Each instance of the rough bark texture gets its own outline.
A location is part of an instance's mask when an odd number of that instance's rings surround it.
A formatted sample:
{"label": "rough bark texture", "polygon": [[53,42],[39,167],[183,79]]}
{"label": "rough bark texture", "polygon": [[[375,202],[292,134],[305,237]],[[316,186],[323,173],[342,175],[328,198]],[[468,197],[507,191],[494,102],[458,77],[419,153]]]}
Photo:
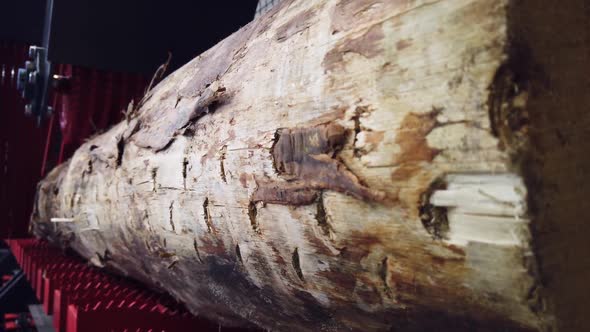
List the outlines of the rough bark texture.
{"label": "rough bark texture", "polygon": [[[587,219],[579,208],[579,200],[589,196],[589,81],[588,69],[590,13],[584,1],[434,0],[311,0],[287,1],[178,70],[147,95],[136,115],[83,145],[70,161],[58,167],[39,184],[37,204],[32,218],[34,233],[73,248],[91,261],[171,293],[195,313],[231,324],[244,325],[250,322],[272,330],[496,330],[584,330],[588,325],[582,300],[588,298],[590,269]],[[51,223],[50,218],[73,218],[73,223]]]}

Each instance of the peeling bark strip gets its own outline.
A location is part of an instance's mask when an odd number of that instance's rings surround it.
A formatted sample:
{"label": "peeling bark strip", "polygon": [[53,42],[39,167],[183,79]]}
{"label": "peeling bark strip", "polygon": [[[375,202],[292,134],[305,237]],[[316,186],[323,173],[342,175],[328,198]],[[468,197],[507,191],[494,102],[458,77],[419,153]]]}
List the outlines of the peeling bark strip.
{"label": "peeling bark strip", "polygon": [[155,151],[159,151],[167,147],[174,138],[179,132],[183,128],[191,121],[195,120],[212,110],[212,105],[217,102],[221,101],[226,91],[224,87],[220,86],[218,82],[212,82],[199,96],[194,104],[171,112],[170,116],[154,118],[150,118],[150,113],[144,116],[140,115],[138,119],[139,125],[139,130],[132,135],[134,143],[138,146],[151,149]]}
{"label": "peeling bark strip", "polygon": [[317,191],[326,189],[344,193],[363,200],[382,201],[386,198],[384,193],[363,186],[355,175],[347,169],[343,163],[335,159],[337,153],[344,145],[346,138],[346,128],[336,124],[328,124],[310,128],[284,129],[277,131],[276,140],[272,150],[272,154],[276,172],[289,182],[283,183],[261,183],[253,196],[253,200],[279,204],[305,205],[313,202],[317,196]]}
{"label": "peeling bark strip", "polygon": [[170,293],[194,312],[230,326],[258,326],[269,331],[590,331],[587,309],[581,299],[590,298],[590,261],[578,255],[589,251],[590,223],[580,215],[580,200],[590,195],[590,158],[588,73],[590,12],[585,0],[553,1],[483,0],[285,0],[274,9],[182,67],[150,90],[138,105],[130,104],[127,119],[84,144],[68,162],[57,167],[38,185],[31,225],[33,232],[65,248],[69,246],[91,262]]}

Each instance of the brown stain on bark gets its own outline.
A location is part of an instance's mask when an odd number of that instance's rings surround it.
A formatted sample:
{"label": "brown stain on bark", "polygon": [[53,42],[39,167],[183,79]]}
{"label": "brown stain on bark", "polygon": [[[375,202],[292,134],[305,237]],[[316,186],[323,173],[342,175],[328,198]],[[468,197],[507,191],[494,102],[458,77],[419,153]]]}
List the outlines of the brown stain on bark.
{"label": "brown stain on bark", "polygon": [[397,301],[413,305],[423,306],[428,303],[425,297],[447,298],[451,296],[469,296],[471,289],[455,285],[456,280],[464,280],[467,274],[471,273],[466,261],[466,255],[462,249],[440,242],[427,245],[416,240],[406,239],[401,243],[392,243],[380,234],[383,239],[381,248],[372,247],[371,251],[384,251],[386,259],[371,256],[372,263],[378,265],[377,273],[380,281],[384,286],[382,295],[387,296],[393,295]]}
{"label": "brown stain on bark", "polygon": [[306,30],[315,23],[315,18],[317,18],[316,12],[322,8],[311,8],[297,14],[290,20],[286,23],[279,27],[275,35],[275,39],[279,42],[283,42],[288,39],[292,36],[298,33],[302,32]]}
{"label": "brown stain on bark", "polygon": [[271,250],[272,250],[274,254],[275,262],[280,266],[284,266],[286,263],[285,259],[283,258],[281,253],[280,252],[275,246],[271,246]]}
{"label": "brown stain on bark", "polygon": [[365,143],[372,145],[376,145],[382,142],[383,141],[385,132],[383,131],[370,131],[366,133]]}
{"label": "brown stain on bark", "polygon": [[362,35],[358,37],[350,39],[346,39],[340,42],[325,55],[322,65],[326,71],[334,71],[341,68],[344,63],[344,54],[349,53],[353,53],[358,54],[366,58],[370,59],[382,54],[383,50],[381,42],[384,38],[384,35],[381,24],[377,24],[372,27]]}
{"label": "brown stain on bark", "polygon": [[331,30],[332,34],[350,31],[350,30],[374,19],[383,17],[382,12],[403,12],[414,2],[410,0],[384,0],[380,1],[372,0],[341,0],[336,4],[332,13],[332,21]]}
{"label": "brown stain on bark", "polygon": [[341,0],[335,5],[333,14],[332,15],[332,34],[340,32],[344,30],[349,30],[353,25],[353,18],[359,14],[367,10],[371,6],[376,2],[372,0]]}
{"label": "brown stain on bark", "polygon": [[395,141],[401,150],[394,159],[398,167],[392,174],[393,181],[405,181],[417,174],[422,168],[420,164],[423,162],[431,162],[440,151],[429,147],[426,137],[437,125],[436,117],[440,111],[436,109],[430,112],[422,114],[408,113],[402,121]]}
{"label": "brown stain on bark", "polygon": [[313,126],[324,124],[329,122],[333,122],[340,119],[343,119],[347,110],[350,107],[346,106],[338,105],[331,107],[330,111],[322,114],[315,118],[309,121],[309,124]]}
{"label": "brown stain on bark", "polygon": [[318,192],[304,183],[294,184],[287,182],[276,182],[266,181],[264,182],[259,182],[258,186],[252,196],[252,201],[257,202],[261,201],[266,203],[275,204],[284,204],[295,205],[295,206],[312,204],[317,198]]}
{"label": "brown stain on bark", "polygon": [[[372,285],[371,279],[376,281],[372,283],[382,288],[382,280],[380,274],[383,272],[379,270],[373,274],[362,267],[362,263],[369,254],[375,250],[381,250],[385,245],[385,236],[374,232],[354,231],[345,237],[347,240],[335,258],[339,262],[346,262],[346,264],[330,264],[330,268],[322,271],[317,272],[317,275],[328,280],[332,288],[331,296],[344,299],[349,298],[353,292],[359,293],[355,295],[362,297],[367,303],[380,302],[377,298],[378,293],[365,287],[366,289],[357,289],[357,285],[361,280],[361,284]],[[328,252],[324,253],[329,257],[334,255]],[[316,249],[321,247],[316,245]]]}
{"label": "brown stain on bark", "polygon": [[289,275],[287,269],[287,263],[280,251],[278,250],[274,244],[270,244],[270,247],[273,253],[273,260],[276,264],[279,273],[283,278],[287,278]]}
{"label": "brown stain on bark", "polygon": [[245,173],[241,173],[239,177],[239,180],[243,188],[247,188],[247,183],[249,176],[249,175]]}
{"label": "brown stain on bark", "polygon": [[[348,262],[344,264],[330,264],[330,268],[323,271],[318,271],[317,275],[325,278],[332,289],[331,295],[337,298],[350,296],[350,293],[366,304],[377,305],[400,301],[404,303],[415,303],[428,294],[444,297],[452,296],[448,292],[458,289],[448,283],[453,280],[462,280],[468,271],[465,261],[465,254],[461,249],[442,243],[435,244],[437,251],[430,247],[416,246],[417,240],[407,239],[395,240],[396,236],[391,229],[385,227],[381,229],[361,230],[352,232],[346,236],[346,242],[339,243],[342,247],[338,256],[338,262]],[[457,291],[469,294],[468,290],[460,289]],[[438,287],[428,287],[435,281]],[[374,253],[384,253],[378,256]]]}
{"label": "brown stain on bark", "polygon": [[358,302],[370,305],[381,305],[383,301],[381,300],[383,299],[379,291],[379,287],[371,282],[367,283],[361,282],[356,285],[353,292],[353,296]]}
{"label": "brown stain on bark", "polygon": [[399,52],[400,51],[412,45],[412,39],[410,38],[408,39],[403,39],[399,40],[396,44],[396,48]]}
{"label": "brown stain on bark", "polygon": [[333,123],[309,128],[280,129],[277,133],[272,150],[272,154],[276,171],[286,182],[260,182],[251,200],[279,204],[300,205],[311,204],[316,198],[319,190],[331,190],[343,193],[364,200],[383,202],[386,198],[384,193],[365,187],[353,173],[349,171],[343,163],[336,159],[336,155],[345,143],[347,133],[344,127]]}
{"label": "brown stain on bark", "polygon": [[384,239],[383,235],[373,233],[357,231],[353,231],[350,235],[350,243],[347,244],[345,250],[343,250],[341,254],[346,257],[353,261],[359,262],[360,260],[368,255],[374,247],[379,246],[384,246]]}
{"label": "brown stain on bark", "polygon": [[203,259],[206,263],[209,256],[213,256],[224,259],[233,260],[233,258],[229,254],[225,244],[221,240],[208,236],[198,238],[200,239],[199,245],[199,252],[204,259]]}

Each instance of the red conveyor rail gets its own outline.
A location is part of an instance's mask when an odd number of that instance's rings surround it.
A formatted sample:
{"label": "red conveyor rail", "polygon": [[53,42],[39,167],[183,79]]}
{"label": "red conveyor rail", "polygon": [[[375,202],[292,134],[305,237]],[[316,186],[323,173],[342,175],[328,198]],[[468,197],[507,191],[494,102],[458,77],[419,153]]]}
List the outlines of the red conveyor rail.
{"label": "red conveyor rail", "polygon": [[195,317],[168,297],[152,292],[129,280],[109,274],[90,266],[79,258],[66,255],[59,249],[42,240],[28,238],[26,239],[11,239],[6,241],[34,290],[46,313],[53,316],[53,324],[56,331],[79,332],[127,331],[131,332],[164,331],[218,331],[218,325],[206,320]]}

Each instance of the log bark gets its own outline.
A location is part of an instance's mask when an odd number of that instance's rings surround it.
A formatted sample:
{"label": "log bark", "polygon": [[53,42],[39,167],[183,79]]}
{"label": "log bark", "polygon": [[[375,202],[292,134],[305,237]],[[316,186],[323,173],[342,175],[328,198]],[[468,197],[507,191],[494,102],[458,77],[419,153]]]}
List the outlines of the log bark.
{"label": "log bark", "polygon": [[[583,330],[589,327],[580,300],[589,294],[590,261],[574,255],[588,253],[587,224],[576,207],[589,193],[589,114],[589,12],[585,1],[433,0],[382,1],[372,0],[310,0],[286,1],[178,70],[147,94],[135,113],[105,133],[86,142],[69,161],[53,170],[39,185],[32,221],[33,233],[72,248],[97,265],[137,279],[184,302],[192,312],[233,325],[253,324],[272,330],[330,331],[425,330]],[[64,218],[70,222],[52,223],[50,218]]]}

